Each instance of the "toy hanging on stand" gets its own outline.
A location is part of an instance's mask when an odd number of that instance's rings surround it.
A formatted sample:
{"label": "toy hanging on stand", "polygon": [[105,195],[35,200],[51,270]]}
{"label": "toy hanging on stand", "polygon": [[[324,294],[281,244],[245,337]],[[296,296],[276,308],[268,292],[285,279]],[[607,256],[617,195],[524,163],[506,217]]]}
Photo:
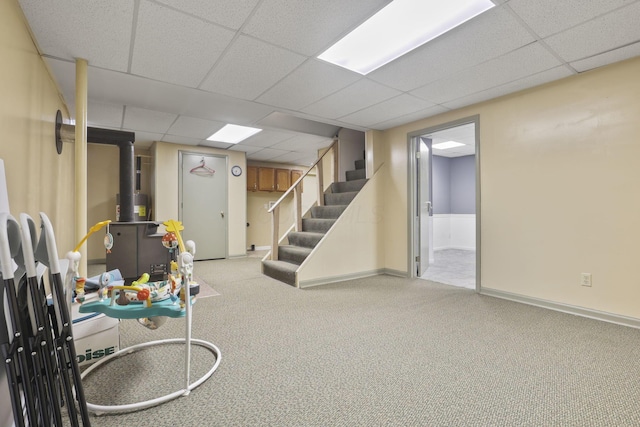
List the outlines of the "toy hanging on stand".
{"label": "toy hanging on stand", "polygon": [[[161,397],[131,404],[108,406],[86,403],[89,410],[99,413],[135,411],[157,405],[181,396],[187,395],[211,376],[221,361],[221,352],[213,343],[191,338],[192,309],[199,287],[193,282],[193,263],[196,244],[192,241],[183,242],[180,233],[184,228],[179,221],[171,220],[164,223],[166,231],[161,243],[170,251],[177,251],[177,263],[171,262],[171,271],[166,280],[151,283],[146,273],[128,286],[106,284],[108,296],[99,300],[83,303],[78,310],[82,313],[103,313],[107,316],[122,319],[135,319],[149,329],[155,329],[163,324],[167,318],[186,317],[185,338],[168,339],[148,342],[123,349],[93,364],[82,375],[82,379],[113,358],[128,354],[138,349],[162,344],[185,343],[185,379],[184,388]],[[215,355],[215,361],[210,370],[194,383],[190,382],[191,344],[205,347]],[[102,288],[99,292],[103,294]]]}
{"label": "toy hanging on stand", "polygon": [[[81,258],[81,254],[79,251],[82,246],[92,234],[98,231],[105,226],[108,228],[104,240],[105,249],[110,252],[110,250],[113,246],[113,237],[109,232],[109,226],[110,220],[106,220],[97,223],[89,229],[89,231],[77,245],[74,249],[66,254],[69,264],[65,280],[67,289],[71,289],[75,288],[75,297],[78,302],[82,303],[85,299],[85,287],[86,279],[82,277],[81,278],[78,270]],[[73,300],[73,293],[68,291],[68,303],[70,308]]]}

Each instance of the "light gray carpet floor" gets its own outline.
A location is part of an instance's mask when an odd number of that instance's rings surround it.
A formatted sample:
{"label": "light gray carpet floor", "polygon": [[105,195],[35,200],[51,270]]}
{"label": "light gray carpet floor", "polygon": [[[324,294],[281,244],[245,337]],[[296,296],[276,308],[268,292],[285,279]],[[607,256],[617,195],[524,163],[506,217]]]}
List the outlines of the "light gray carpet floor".
{"label": "light gray carpet floor", "polygon": [[[196,262],[195,273],[221,295],[199,300],[194,307],[193,336],[216,344],[222,351],[221,365],[211,378],[187,396],[138,413],[92,417],[93,426],[547,426],[640,426],[640,331],[630,328],[479,295],[473,291],[429,282],[381,276],[298,290],[261,275],[258,255],[240,259]],[[132,354],[105,366],[83,381],[88,400],[94,403],[127,403],[163,394],[181,383],[182,360],[178,351],[160,348]],[[159,338],[184,336],[184,319],[169,319],[165,325],[153,332],[129,320],[121,322],[121,339],[124,346]],[[192,379],[197,379],[213,362],[213,358],[200,348],[194,350]]]}

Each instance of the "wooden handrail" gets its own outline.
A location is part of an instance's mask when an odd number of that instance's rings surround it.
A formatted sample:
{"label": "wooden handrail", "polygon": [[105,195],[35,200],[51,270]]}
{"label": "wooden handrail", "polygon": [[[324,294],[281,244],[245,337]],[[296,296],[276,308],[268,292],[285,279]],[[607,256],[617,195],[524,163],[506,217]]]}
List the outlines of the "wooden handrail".
{"label": "wooden handrail", "polygon": [[330,147],[317,159],[313,165],[309,167],[307,171],[301,175],[273,205],[268,209],[268,213],[272,213],[272,231],[271,254],[270,258],[273,260],[278,260],[279,221],[279,211],[280,205],[287,196],[294,191],[294,208],[295,230],[300,231],[302,227],[301,198],[301,193],[299,190],[299,186],[312,169],[317,166],[318,194],[317,204],[321,207],[324,203],[323,197],[324,189],[322,167],[321,163],[327,153],[334,151],[334,181],[337,181],[338,171],[337,172],[338,140],[336,137]]}
{"label": "wooden handrail", "polygon": [[331,151],[335,147],[337,147],[337,141],[339,140],[335,139],[331,146],[320,156],[312,166],[310,166],[308,170],[297,179],[295,183],[290,186],[289,188],[267,212],[270,213],[293,191],[294,187],[297,187],[309,173],[313,168],[317,166],[319,162],[323,159],[325,155]]}

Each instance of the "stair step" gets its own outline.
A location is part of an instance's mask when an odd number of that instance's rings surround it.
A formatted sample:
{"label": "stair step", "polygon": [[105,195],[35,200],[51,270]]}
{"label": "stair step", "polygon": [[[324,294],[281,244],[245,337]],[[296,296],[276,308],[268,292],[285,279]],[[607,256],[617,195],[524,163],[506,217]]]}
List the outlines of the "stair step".
{"label": "stair step", "polygon": [[358,191],[351,191],[353,192],[332,193],[328,193],[324,195],[324,201],[326,206],[335,205],[348,205],[355,197],[358,193]]}
{"label": "stair step", "polygon": [[267,260],[263,262],[263,273],[268,276],[288,284],[295,286],[295,282],[296,272],[299,265],[284,261]]}
{"label": "stair step", "polygon": [[355,163],[355,168],[358,169],[365,169],[365,160],[363,159],[359,160],[356,160]]}
{"label": "stair step", "polygon": [[325,233],[332,227],[336,220],[337,219],[313,218],[302,218],[302,231],[307,232],[312,232]]}
{"label": "stair step", "polygon": [[310,232],[306,232],[291,232],[287,235],[290,245],[299,246],[309,248],[314,248],[318,243],[324,236],[324,233]]}
{"label": "stair step", "polygon": [[358,191],[362,189],[368,180],[366,179],[358,179],[360,180],[355,180],[343,182],[335,182],[331,184],[331,193],[337,193]]}
{"label": "stair step", "polygon": [[349,181],[362,179],[366,178],[366,170],[364,169],[358,169],[354,170],[346,171],[346,180]]}
{"label": "stair step", "polygon": [[278,258],[280,261],[284,261],[299,265],[305,260],[312,250],[311,248],[289,245],[281,245],[278,249]]}
{"label": "stair step", "polygon": [[337,219],[347,207],[346,205],[333,205],[331,206],[315,206],[311,208],[311,214],[312,218],[330,218]]}

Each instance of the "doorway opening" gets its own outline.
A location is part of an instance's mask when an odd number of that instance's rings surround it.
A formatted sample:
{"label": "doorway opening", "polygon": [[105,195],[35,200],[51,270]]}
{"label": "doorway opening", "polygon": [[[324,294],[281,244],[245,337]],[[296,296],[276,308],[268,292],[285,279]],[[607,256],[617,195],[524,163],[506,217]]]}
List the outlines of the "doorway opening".
{"label": "doorway opening", "polygon": [[436,282],[473,289],[480,291],[480,232],[479,137],[479,117],[475,116],[408,134],[410,161],[409,175],[411,208],[410,213],[410,265],[411,277],[427,279]]}

